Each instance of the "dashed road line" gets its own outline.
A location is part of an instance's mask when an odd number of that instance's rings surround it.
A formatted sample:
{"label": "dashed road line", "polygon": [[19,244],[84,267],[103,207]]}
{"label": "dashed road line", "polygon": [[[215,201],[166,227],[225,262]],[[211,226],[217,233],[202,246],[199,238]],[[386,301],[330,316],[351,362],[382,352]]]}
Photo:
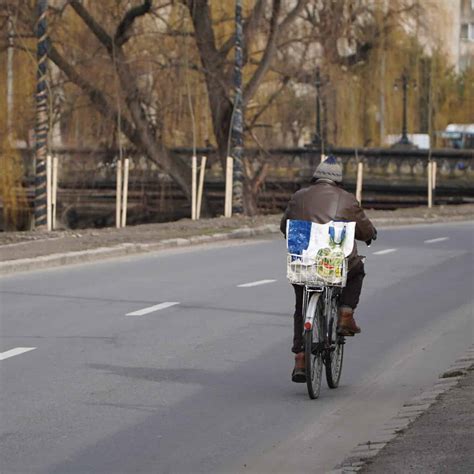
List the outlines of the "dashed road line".
{"label": "dashed road line", "polygon": [[374,253],[373,255],[383,255],[395,252],[399,249],[395,248],[389,248],[391,249],[387,249],[375,252]]}
{"label": "dashed road line", "polygon": [[126,314],[126,316],[140,316],[144,315],[161,310],[180,304],[179,302],[166,302],[142,309],[132,312]]}
{"label": "dashed road line", "polygon": [[22,354],[36,349],[36,347],[18,347],[13,349],[0,353],[0,361],[3,360]]}
{"label": "dashed road line", "polygon": [[433,243],[440,242],[444,241],[449,240],[449,237],[439,237],[441,238],[437,238],[426,240],[423,242],[427,244]]}
{"label": "dashed road line", "polygon": [[268,279],[266,280],[261,280],[247,283],[238,285],[238,287],[243,288],[253,287],[262,285],[272,283],[276,281],[275,279]]}

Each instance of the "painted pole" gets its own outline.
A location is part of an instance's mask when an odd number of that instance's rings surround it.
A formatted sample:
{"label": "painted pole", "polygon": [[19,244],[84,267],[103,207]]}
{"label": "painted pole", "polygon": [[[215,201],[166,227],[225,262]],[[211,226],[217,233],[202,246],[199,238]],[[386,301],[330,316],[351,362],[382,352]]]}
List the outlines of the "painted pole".
{"label": "painted pole", "polygon": [[122,179],[122,159],[117,160],[116,181],[116,228],[121,228],[121,201]]}
{"label": "painted pole", "polygon": [[232,150],[231,155],[234,159],[233,168],[233,197],[232,210],[234,214],[240,214],[244,213],[243,198],[243,117],[242,88],[242,71],[243,65],[242,42],[243,37],[242,18],[242,0],[235,0],[235,54],[234,77],[234,87],[235,91],[234,104],[234,110],[232,124]]}
{"label": "painted pole", "polygon": [[203,156],[201,160],[201,165],[199,179],[198,193],[197,198],[197,202],[196,219],[199,220],[200,218],[201,213],[202,199],[204,187],[205,169],[206,169],[207,157]]}
{"label": "painted pole", "polygon": [[57,202],[57,195],[58,173],[58,157],[54,155],[52,166],[52,230],[56,229]]}
{"label": "painted pole", "polygon": [[197,157],[193,154],[192,161],[192,187],[191,212],[191,216],[192,220],[196,220],[196,205],[197,183]]}
{"label": "painted pole", "polygon": [[37,62],[38,60],[37,75],[36,106],[35,151],[36,158],[35,177],[35,197],[34,201],[35,217],[35,226],[39,229],[43,229],[47,227],[47,191],[46,160],[48,145],[48,94],[46,82],[48,41],[47,32],[47,0],[37,0],[37,22],[36,26],[37,48]]}
{"label": "painted pole", "polygon": [[363,162],[359,160],[357,167],[357,179],[356,194],[356,198],[361,205],[362,203],[362,196],[363,176]]}
{"label": "painted pole", "polygon": [[124,161],[123,185],[123,197],[121,223],[121,227],[126,227],[127,214],[128,194],[129,169],[129,160],[127,157]]}
{"label": "painted pole", "polygon": [[233,158],[229,156],[226,160],[226,172],[225,177],[226,175],[225,198],[225,204],[224,217],[232,217],[232,201],[233,179]]}

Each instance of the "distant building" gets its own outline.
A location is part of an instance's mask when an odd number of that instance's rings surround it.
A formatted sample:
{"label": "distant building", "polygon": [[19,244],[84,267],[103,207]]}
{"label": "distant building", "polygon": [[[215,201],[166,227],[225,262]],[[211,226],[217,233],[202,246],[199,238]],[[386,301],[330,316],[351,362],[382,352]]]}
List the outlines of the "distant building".
{"label": "distant building", "polygon": [[461,0],[460,16],[459,47],[458,70],[463,70],[470,66],[474,66],[474,0]]}
{"label": "distant building", "polygon": [[427,17],[427,36],[430,38],[425,38],[426,46],[430,49],[441,46],[445,50],[449,62],[455,68],[456,72],[461,72],[470,66],[474,66],[474,0],[431,0],[424,4]]}

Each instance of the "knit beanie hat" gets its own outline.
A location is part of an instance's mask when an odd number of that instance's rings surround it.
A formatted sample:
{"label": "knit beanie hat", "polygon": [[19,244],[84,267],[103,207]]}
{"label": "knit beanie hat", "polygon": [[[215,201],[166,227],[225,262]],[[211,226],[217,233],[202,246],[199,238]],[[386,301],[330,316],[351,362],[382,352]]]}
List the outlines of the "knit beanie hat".
{"label": "knit beanie hat", "polygon": [[341,183],[343,179],[342,174],[342,167],[337,161],[336,156],[330,155],[326,160],[320,163],[313,174],[313,178],[318,179],[324,178],[329,179],[336,182]]}

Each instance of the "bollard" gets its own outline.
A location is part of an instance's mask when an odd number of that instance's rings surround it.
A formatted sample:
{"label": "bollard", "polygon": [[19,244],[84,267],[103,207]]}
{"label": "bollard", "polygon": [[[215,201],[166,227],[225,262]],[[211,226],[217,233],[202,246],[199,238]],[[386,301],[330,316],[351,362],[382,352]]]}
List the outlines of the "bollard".
{"label": "bollard", "polygon": [[229,156],[226,161],[226,170],[225,193],[225,206],[224,217],[232,217],[232,199],[233,177],[233,158]]}
{"label": "bollard", "polygon": [[428,208],[432,208],[433,203],[432,200],[432,193],[433,189],[432,184],[433,184],[432,171],[433,169],[431,160],[429,160],[427,169],[428,175]]}
{"label": "bollard", "polygon": [[52,207],[52,230],[56,230],[56,224],[57,204],[57,195],[58,173],[58,157],[54,155],[52,166]]}
{"label": "bollard", "polygon": [[434,161],[432,163],[432,186],[433,190],[436,190],[437,184],[437,163],[438,162]]}
{"label": "bollard", "polygon": [[197,200],[196,219],[199,220],[200,219],[202,200],[204,184],[205,170],[206,166],[207,158],[206,156],[203,156],[201,160],[201,164],[199,180],[199,184],[198,191]]}
{"label": "bollard", "polygon": [[123,186],[123,199],[122,210],[121,223],[121,227],[126,227],[127,212],[128,192],[129,169],[129,160],[127,157],[124,161]]}
{"label": "bollard", "polygon": [[47,202],[47,230],[50,231],[52,230],[52,197],[51,193],[52,189],[52,157],[48,154],[46,158],[46,180]]}
{"label": "bollard", "polygon": [[197,157],[193,155],[192,160],[192,186],[191,195],[192,193],[191,200],[191,216],[192,220],[196,220],[196,194],[197,172]]}
{"label": "bollard", "polygon": [[363,175],[363,162],[359,160],[357,167],[357,174],[356,195],[356,199],[358,200],[359,204],[362,204],[362,195]]}
{"label": "bollard", "polygon": [[116,228],[121,228],[121,200],[122,178],[122,161],[120,158],[117,162],[116,183]]}

